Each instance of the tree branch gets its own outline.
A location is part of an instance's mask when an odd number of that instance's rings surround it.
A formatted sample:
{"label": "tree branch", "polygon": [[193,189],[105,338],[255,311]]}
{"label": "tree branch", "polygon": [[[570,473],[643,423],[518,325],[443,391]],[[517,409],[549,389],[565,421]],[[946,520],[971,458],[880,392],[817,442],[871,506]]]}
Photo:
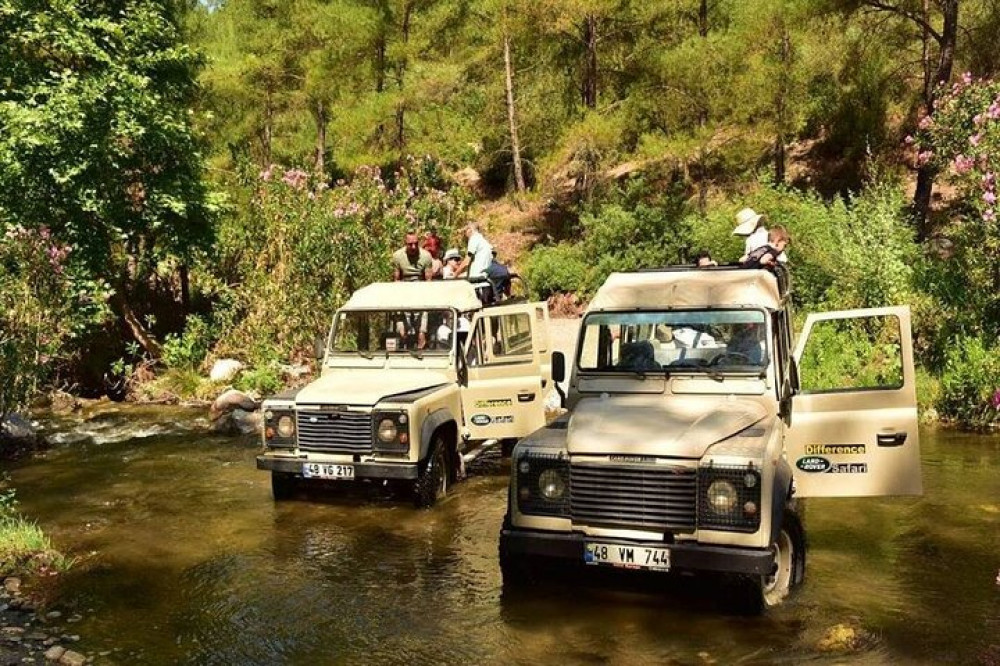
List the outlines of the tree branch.
{"label": "tree branch", "polygon": [[864,0],[864,4],[876,10],[894,13],[910,20],[926,31],[934,40],[940,44],[943,38],[941,34],[935,30],[933,26],[921,16],[898,6],[885,3],[880,0]]}

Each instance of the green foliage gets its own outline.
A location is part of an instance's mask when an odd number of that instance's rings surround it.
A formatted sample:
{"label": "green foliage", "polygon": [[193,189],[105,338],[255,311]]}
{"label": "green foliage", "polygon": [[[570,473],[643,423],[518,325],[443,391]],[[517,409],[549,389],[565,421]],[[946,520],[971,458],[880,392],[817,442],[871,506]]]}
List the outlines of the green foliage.
{"label": "green foliage", "polygon": [[570,243],[561,243],[553,246],[539,247],[532,252],[525,264],[524,271],[525,277],[534,295],[545,299],[554,294],[571,292],[588,293],[596,287],[591,283],[591,271],[592,267],[581,245]]}
{"label": "green foliage", "polygon": [[983,428],[1000,424],[1000,345],[990,345],[978,337],[959,337],[953,340],[945,355],[944,369],[941,378],[941,397],[939,404],[940,415],[969,426]]}
{"label": "green foliage", "polygon": [[64,556],[53,549],[50,540],[37,524],[24,518],[17,509],[17,502],[14,490],[9,488],[0,493],[0,575],[5,576],[51,570],[62,572],[68,570],[76,560]]}
{"label": "green foliage", "polygon": [[391,279],[390,255],[402,246],[405,231],[435,229],[444,240],[453,239],[458,225],[466,219],[468,200],[465,194],[447,183],[437,161],[412,158],[384,180],[380,168],[361,167],[350,181],[339,181],[333,188],[312,181],[304,171],[268,168],[253,183],[249,205],[225,221],[220,230],[219,255],[221,265],[227,268],[226,283],[236,286],[225,289],[215,317],[220,326],[216,354],[237,357],[254,365],[276,359],[307,358],[316,335],[326,332],[332,314],[354,290],[372,282]]}
{"label": "green foliage", "polygon": [[163,344],[162,362],[169,368],[174,369],[195,369],[204,361],[214,340],[213,331],[205,318],[193,315],[187,318],[185,329],[181,335],[168,335]]}
{"label": "green foliage", "polygon": [[272,363],[255,367],[241,372],[234,382],[234,387],[242,391],[252,391],[260,395],[270,395],[275,393],[284,386],[284,382],[281,370],[277,364]]}
{"label": "green foliage", "polygon": [[894,317],[883,320],[874,320],[818,322],[813,326],[799,365],[800,385],[805,391],[821,391],[864,388],[899,387],[903,384],[902,356],[899,335],[899,322]]}

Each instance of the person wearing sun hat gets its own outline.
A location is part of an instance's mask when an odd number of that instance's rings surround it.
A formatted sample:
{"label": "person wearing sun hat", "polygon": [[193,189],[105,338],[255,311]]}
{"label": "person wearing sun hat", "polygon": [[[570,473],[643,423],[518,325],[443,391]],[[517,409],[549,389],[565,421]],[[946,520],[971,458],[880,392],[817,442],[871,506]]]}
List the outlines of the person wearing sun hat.
{"label": "person wearing sun hat", "polygon": [[[744,208],[736,214],[737,225],[733,231],[733,235],[745,236],[745,252],[740,261],[744,261],[754,251],[768,243],[768,230],[764,224],[766,217],[750,208]],[[787,262],[787,255],[783,252],[778,256],[777,260],[783,263]]]}
{"label": "person wearing sun hat", "polygon": [[444,254],[443,258],[442,279],[452,279],[456,277],[456,268],[460,265],[462,258],[461,252],[456,248],[449,248]]}

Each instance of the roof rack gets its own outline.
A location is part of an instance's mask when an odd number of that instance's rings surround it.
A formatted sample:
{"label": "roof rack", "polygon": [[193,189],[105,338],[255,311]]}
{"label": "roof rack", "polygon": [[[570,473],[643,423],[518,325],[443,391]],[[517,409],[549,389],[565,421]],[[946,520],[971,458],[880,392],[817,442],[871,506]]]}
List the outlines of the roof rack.
{"label": "roof rack", "polygon": [[692,271],[707,272],[741,270],[765,270],[773,274],[777,281],[780,295],[784,298],[791,294],[791,275],[788,267],[780,263],[774,265],[773,270],[761,268],[747,268],[737,263],[715,265],[702,267],[692,264],[676,265],[647,268],[640,268],[634,271],[623,271],[640,273],[659,272],[688,272]]}

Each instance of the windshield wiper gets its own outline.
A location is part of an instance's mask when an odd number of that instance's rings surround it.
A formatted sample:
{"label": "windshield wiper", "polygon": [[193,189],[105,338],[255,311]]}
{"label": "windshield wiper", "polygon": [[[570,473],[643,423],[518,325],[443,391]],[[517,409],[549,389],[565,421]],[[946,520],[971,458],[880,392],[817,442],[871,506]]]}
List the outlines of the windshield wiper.
{"label": "windshield wiper", "polygon": [[374,359],[374,355],[361,349],[358,349],[357,352],[359,355],[368,360]]}

